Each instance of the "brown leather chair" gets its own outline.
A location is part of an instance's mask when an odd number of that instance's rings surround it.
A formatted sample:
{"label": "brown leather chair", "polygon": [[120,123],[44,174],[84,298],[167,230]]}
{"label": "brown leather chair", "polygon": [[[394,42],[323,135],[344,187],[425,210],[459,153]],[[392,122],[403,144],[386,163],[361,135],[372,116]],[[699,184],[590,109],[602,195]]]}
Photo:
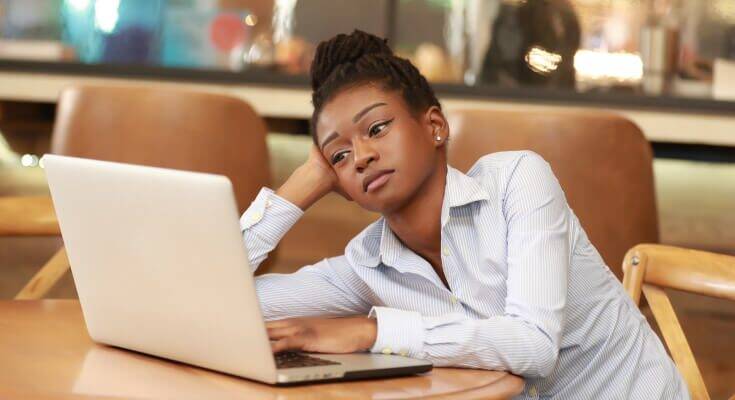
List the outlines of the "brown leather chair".
{"label": "brown leather chair", "polygon": [[622,273],[621,267],[626,251],[638,243],[658,243],[658,224],[654,190],[651,147],[638,127],[627,119],[616,115],[591,111],[578,112],[455,110],[448,112],[450,131],[448,163],[466,172],[478,158],[489,153],[512,150],[531,150],[539,154],[549,162],[565,192],[568,202],[580,220],[591,241],[596,247],[611,270],[621,279]]}
{"label": "brown leather chair", "polygon": [[226,175],[232,180],[239,208],[243,212],[262,187],[270,183],[269,159],[265,138],[267,132],[265,123],[245,101],[229,96],[171,88],[124,86],[81,86],[65,89],[60,96],[50,152],[57,154],[177,169],[198,171]]}
{"label": "brown leather chair", "polygon": [[[168,87],[116,86],[77,86],[64,89],[59,98],[51,149],[51,153],[103,160],[227,175],[233,184],[238,205],[241,213],[256,196],[261,187],[270,185],[270,174],[268,152],[265,139],[267,133],[265,123],[246,102],[230,96],[184,90]],[[15,298],[41,298],[68,268],[63,247],[47,265],[42,268]],[[44,203],[43,199],[30,199],[36,205],[35,214],[44,214],[38,205]],[[46,213],[51,219],[55,218],[51,208]],[[19,232],[17,222],[14,231]],[[17,200],[11,203],[17,207]]]}

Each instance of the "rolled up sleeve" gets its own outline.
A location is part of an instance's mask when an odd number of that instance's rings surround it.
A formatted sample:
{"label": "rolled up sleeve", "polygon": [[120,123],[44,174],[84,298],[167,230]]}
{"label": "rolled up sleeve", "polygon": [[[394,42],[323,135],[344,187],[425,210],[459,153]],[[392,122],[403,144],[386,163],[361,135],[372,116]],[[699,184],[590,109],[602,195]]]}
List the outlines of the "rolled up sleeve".
{"label": "rolled up sleeve", "polygon": [[249,207],[240,218],[240,224],[244,242],[251,265],[254,269],[267,258],[268,253],[272,251],[283,237],[303,215],[303,211],[297,206],[276,194],[270,188],[263,188]]}

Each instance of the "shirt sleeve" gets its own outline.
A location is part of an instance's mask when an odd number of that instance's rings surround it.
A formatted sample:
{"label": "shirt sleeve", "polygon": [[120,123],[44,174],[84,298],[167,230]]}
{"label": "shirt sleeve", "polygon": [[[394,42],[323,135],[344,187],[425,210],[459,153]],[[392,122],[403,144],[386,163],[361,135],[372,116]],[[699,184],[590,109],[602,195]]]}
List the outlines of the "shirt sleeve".
{"label": "shirt sleeve", "polygon": [[[353,271],[344,256],[324,260],[313,265],[306,266],[291,274],[266,274],[255,278],[255,286],[261,305],[263,315],[266,320],[308,316],[331,316],[367,314],[371,305],[365,299],[369,291],[366,285]],[[267,258],[268,253],[274,249],[282,238],[303,215],[303,211],[297,206],[274,193],[271,189],[263,188],[240,219],[244,242],[253,271]]]}
{"label": "shirt sleeve", "polygon": [[415,312],[374,306],[369,314],[377,319],[378,335],[371,352],[394,353],[431,360],[436,366],[457,366],[503,370],[530,377],[547,377],[556,365],[564,321],[564,311],[566,303],[570,245],[569,212],[563,192],[549,166],[540,156],[530,152],[516,164],[509,177],[503,207],[508,228],[507,234],[508,248],[507,260],[508,266],[506,305],[503,315],[478,320],[455,314],[436,316],[422,316]]}
{"label": "shirt sleeve", "polygon": [[314,265],[306,266],[291,274],[265,274],[255,278],[256,291],[260,300],[262,312],[266,320],[311,316],[331,316],[366,315],[371,308],[370,290],[351,268],[344,256],[340,256],[320,261]]}
{"label": "shirt sleeve", "polygon": [[246,249],[251,267],[255,270],[267,257],[283,237],[302,216],[304,212],[297,206],[276,194],[270,188],[263,188],[248,208],[240,218],[240,224]]}

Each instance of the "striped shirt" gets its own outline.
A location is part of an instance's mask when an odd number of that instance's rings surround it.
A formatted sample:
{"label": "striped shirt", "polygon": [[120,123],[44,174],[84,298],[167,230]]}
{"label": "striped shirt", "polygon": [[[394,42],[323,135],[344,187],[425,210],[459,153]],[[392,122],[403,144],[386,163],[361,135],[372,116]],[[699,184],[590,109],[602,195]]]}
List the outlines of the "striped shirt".
{"label": "striped shirt", "polygon": [[[499,152],[481,158],[466,175],[449,166],[441,215],[441,259],[449,290],[428,262],[401,243],[382,218],[367,227],[347,245],[344,255],[328,258],[289,274],[267,274],[256,278],[256,286],[265,318],[367,314],[377,318],[378,334],[372,352],[399,354],[432,361],[436,365],[511,371],[525,378],[526,384],[520,399],[548,398],[569,399],[688,399],[686,386],[657,336],[589,241],[548,164],[534,152]],[[253,268],[260,264],[303,213],[299,208],[264,188],[241,218],[244,240]]]}

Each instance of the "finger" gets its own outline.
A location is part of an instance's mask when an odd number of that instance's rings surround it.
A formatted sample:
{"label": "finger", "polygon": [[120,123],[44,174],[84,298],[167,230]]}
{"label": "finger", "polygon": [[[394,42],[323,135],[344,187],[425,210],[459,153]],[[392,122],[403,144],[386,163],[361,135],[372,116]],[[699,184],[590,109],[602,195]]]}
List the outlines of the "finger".
{"label": "finger", "polygon": [[270,329],[273,328],[283,328],[288,327],[293,325],[296,320],[295,318],[287,318],[285,319],[269,321],[266,322],[266,328]]}
{"label": "finger", "polygon": [[305,341],[302,335],[298,335],[294,336],[289,336],[276,341],[271,343],[272,352],[277,353],[285,351],[292,351],[304,349],[303,348]]}
{"label": "finger", "polygon": [[288,326],[290,327],[276,328],[267,328],[267,334],[270,339],[275,340],[290,336],[296,335],[300,330],[300,326]]}
{"label": "finger", "polygon": [[309,157],[315,160],[319,160],[325,164],[326,165],[328,165],[326,158],[324,156],[321,151],[316,145],[312,145]]}

